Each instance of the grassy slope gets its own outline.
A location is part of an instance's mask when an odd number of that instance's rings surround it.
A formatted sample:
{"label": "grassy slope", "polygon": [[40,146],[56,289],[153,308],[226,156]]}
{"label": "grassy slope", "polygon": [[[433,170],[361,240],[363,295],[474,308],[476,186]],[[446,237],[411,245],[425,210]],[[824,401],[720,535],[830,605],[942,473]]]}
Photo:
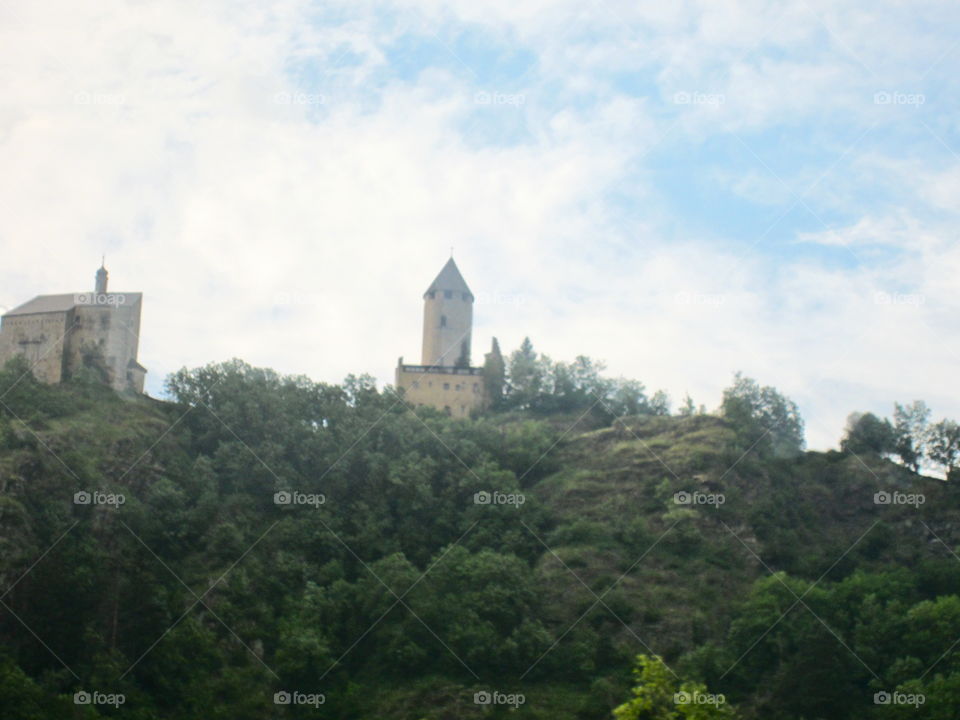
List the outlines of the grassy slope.
{"label": "grassy slope", "polygon": [[[723,637],[733,609],[755,580],[781,569],[813,583],[829,570],[826,580],[840,578],[855,567],[878,570],[897,564],[912,566],[928,554],[932,530],[951,547],[960,542],[960,529],[950,521],[953,488],[937,480],[918,476],[885,459],[811,452],[792,460],[763,460],[731,450],[732,431],[719,417],[697,416],[688,418],[641,418],[607,428],[571,432],[554,451],[557,469],[528,489],[556,521],[537,566],[551,622],[557,638],[573,624],[594,625],[609,635],[611,644],[627,653],[654,652],[672,660],[710,638]],[[621,673],[594,682],[592,688],[543,688],[544,692],[528,691],[527,717],[607,717],[607,708],[625,698],[627,676]],[[428,718],[473,717],[472,709],[434,703],[428,680],[422,686],[384,698],[382,707],[398,709],[395,717],[407,717],[400,707],[436,708],[423,714]],[[874,492],[895,489],[926,494],[922,519],[915,508],[875,505]],[[672,497],[680,490],[723,494],[726,500],[720,508],[677,506]],[[463,692],[450,692],[450,698],[463,698]]]}
{"label": "grassy slope", "polygon": [[[537,564],[550,626],[557,638],[576,622],[608,637],[612,653],[622,657],[652,651],[673,659],[708,639],[722,636],[732,607],[756,579],[780,569],[813,581],[832,566],[837,577],[853,568],[915,563],[930,547],[933,531],[952,548],[960,538],[960,529],[949,518],[953,489],[938,481],[913,475],[886,460],[815,453],[790,461],[763,460],[731,450],[732,431],[718,417],[700,416],[688,418],[642,418],[604,428],[575,427],[550,454],[551,471],[526,490],[547,509],[555,524],[543,537],[544,551]],[[0,488],[11,493],[24,476],[76,475],[76,487],[102,487],[103,477],[123,478],[120,484],[134,494],[145,492],[159,477],[175,478],[189,463],[176,431],[161,435],[176,418],[172,407],[141,398],[100,397],[95,390],[60,416],[31,422],[32,432],[15,420],[4,429],[27,446],[0,454]],[[371,717],[481,717],[481,708],[463,702],[467,691],[484,687],[424,677],[420,682],[359,697],[358,705],[378,708]],[[581,687],[565,683],[526,687],[528,702],[522,717],[604,717],[607,708],[623,698],[629,675],[624,671]],[[4,532],[0,549],[27,558],[42,550],[32,537],[29,515],[70,510],[67,504],[38,503],[24,514],[8,499],[0,497]],[[926,493],[923,522],[913,508],[875,506],[875,491],[895,488]],[[673,502],[674,492],[697,490],[725,494],[722,507],[680,507]],[[146,437],[159,444],[141,461]],[[566,430],[572,418],[554,418],[557,427]],[[44,498],[42,488],[34,488],[29,497]],[[25,465],[41,462],[43,472]],[[166,466],[154,464],[157,457],[166,458]],[[13,578],[0,578],[5,587]]]}

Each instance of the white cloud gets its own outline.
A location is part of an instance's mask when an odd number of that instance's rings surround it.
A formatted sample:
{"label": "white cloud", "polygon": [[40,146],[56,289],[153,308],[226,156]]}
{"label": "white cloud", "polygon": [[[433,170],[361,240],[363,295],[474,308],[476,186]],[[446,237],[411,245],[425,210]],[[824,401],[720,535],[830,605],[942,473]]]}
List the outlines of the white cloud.
{"label": "white cloud", "polygon": [[[835,442],[848,410],[885,408],[897,397],[926,396],[939,412],[960,414],[945,391],[953,370],[940,346],[953,318],[941,310],[953,297],[960,260],[943,221],[928,218],[920,209],[950,212],[958,170],[855,149],[851,159],[866,158],[839,182],[859,188],[871,174],[891,175],[882,165],[908,170],[902,208],[870,213],[843,197],[853,224],[799,237],[809,246],[847,247],[871,263],[851,268],[743,252],[715,237],[684,235],[646,164],[650,151],[704,143],[719,132],[750,133],[797,123],[802,116],[850,113],[858,124],[871,122],[873,77],[829,38],[843,27],[842,43],[881,72],[917,48],[911,39],[882,54],[879,44],[897,38],[900,10],[873,4],[838,16],[828,4],[732,2],[699,5],[619,3],[588,13],[580,3],[461,2],[340,5],[341,22],[326,25],[309,3],[212,4],[22,6],[0,28],[7,63],[0,70],[0,237],[4,250],[0,303],[11,307],[35,294],[86,288],[105,249],[113,288],[145,292],[141,356],[154,391],[165,372],[232,356],[329,381],[364,371],[390,382],[397,355],[418,356],[421,294],[452,246],[479,302],[476,353],[496,334],[507,351],[529,333],[539,348],[560,359],[584,353],[607,360],[611,370],[714,406],[734,370],[741,369],[802,399],[815,447]],[[452,45],[452,28],[482,32],[537,59],[520,83],[524,105],[477,107],[475,91],[491,89],[455,61],[421,65],[410,81],[391,71],[398,44],[438,35]],[[760,165],[734,183],[743,198],[789,204],[793,199]],[[679,109],[669,101],[676,90],[725,93],[724,104]],[[615,73],[646,73],[648,89],[633,96],[616,83]],[[904,254],[896,268],[865,252],[864,243],[891,246]],[[880,292],[923,294],[924,306],[874,302]],[[498,133],[499,121],[524,131],[497,143],[475,132]],[[796,176],[815,180],[820,172],[803,167]]]}

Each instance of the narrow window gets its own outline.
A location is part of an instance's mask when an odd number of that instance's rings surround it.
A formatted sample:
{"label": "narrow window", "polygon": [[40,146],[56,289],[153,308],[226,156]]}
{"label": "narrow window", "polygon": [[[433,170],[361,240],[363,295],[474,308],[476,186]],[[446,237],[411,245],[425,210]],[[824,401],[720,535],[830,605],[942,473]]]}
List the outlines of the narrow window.
{"label": "narrow window", "polygon": [[440,322],[440,327],[442,328],[447,326],[447,319],[445,315],[441,315]]}
{"label": "narrow window", "polygon": [[445,390],[449,390],[450,388],[450,384],[448,383],[444,383],[443,385],[443,389]]}

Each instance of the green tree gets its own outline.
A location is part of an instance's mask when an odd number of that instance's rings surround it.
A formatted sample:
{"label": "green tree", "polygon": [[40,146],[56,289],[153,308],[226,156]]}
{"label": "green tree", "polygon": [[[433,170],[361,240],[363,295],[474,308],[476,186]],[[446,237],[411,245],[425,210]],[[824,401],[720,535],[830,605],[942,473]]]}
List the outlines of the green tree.
{"label": "green tree", "polygon": [[947,473],[948,477],[952,476],[960,466],[960,424],[952,420],[944,419],[929,428],[927,441],[928,453],[930,460],[944,468]]}
{"label": "green tree", "polygon": [[493,337],[491,352],[486,354],[483,368],[484,386],[488,394],[491,405],[495,410],[503,404],[504,387],[506,379],[506,366],[497,339]]}
{"label": "green tree", "polygon": [[931,412],[922,400],[917,400],[909,405],[903,405],[895,402],[894,419],[895,443],[896,451],[905,465],[917,472],[920,467],[925,454],[927,435],[927,428]]}
{"label": "green tree", "polygon": [[520,348],[511,354],[508,365],[508,392],[511,406],[523,408],[529,407],[531,402],[543,391],[546,378],[546,374],[543,361],[536,352],[530,339],[525,337]]}
{"label": "green tree", "polygon": [[659,657],[640,654],[637,658],[633,673],[635,681],[631,699],[615,709],[613,713],[615,720],[714,720],[737,718],[737,713],[726,703],[723,694],[710,694],[704,684],[680,680]]}
{"label": "green tree", "polygon": [[788,457],[798,455],[804,448],[804,425],[796,403],[769,386],[760,386],[754,379],[744,377],[739,371],[735,376],[733,385],[724,391],[721,413],[733,426],[741,443],[747,447],[754,447],[763,454],[771,454],[778,457]]}
{"label": "green tree", "polygon": [[855,412],[848,416],[845,435],[841,442],[841,451],[855,454],[866,453],[882,454],[894,452],[896,447],[896,438],[894,429],[888,419],[881,419],[872,413],[863,413]]}
{"label": "green tree", "polygon": [[651,398],[650,401],[650,412],[655,415],[666,416],[670,414],[671,401],[669,395],[664,390],[657,390]]}

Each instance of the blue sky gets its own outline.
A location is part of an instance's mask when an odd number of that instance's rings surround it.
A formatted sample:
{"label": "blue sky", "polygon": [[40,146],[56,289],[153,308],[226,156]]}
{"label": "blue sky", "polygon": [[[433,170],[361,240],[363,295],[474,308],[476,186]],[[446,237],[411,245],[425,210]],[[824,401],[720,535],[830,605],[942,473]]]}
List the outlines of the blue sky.
{"label": "blue sky", "polygon": [[453,247],[462,270],[478,298],[474,347],[481,352],[494,334],[510,350],[526,335],[555,359],[587,354],[605,360],[611,371],[714,407],[737,369],[780,388],[802,404],[811,447],[835,445],[848,411],[890,412],[893,400],[927,399],[936,416],[960,416],[956,392],[960,168],[958,87],[960,7],[953,2],[704,0],[672,3],[477,2],[222,2],[149,5],[108,0],[94,8],[56,2],[0,9],[4,96],[0,102],[0,215],[0,306],[12,307],[36,294],[84,289],[105,251],[113,288],[145,292],[141,357],[154,395],[171,370],[234,357],[331,382],[365,371],[389,383],[397,356],[417,357],[422,293]]}

